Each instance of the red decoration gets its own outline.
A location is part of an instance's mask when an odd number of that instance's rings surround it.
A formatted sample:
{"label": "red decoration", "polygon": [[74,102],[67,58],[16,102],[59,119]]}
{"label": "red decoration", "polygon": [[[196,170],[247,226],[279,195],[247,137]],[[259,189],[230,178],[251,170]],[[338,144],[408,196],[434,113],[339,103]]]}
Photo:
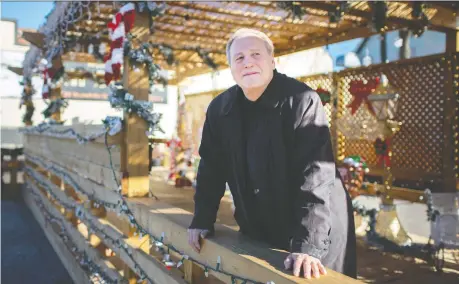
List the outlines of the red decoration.
{"label": "red decoration", "polygon": [[109,29],[110,37],[111,41],[109,54],[104,58],[105,64],[105,74],[104,78],[107,85],[113,80],[118,80],[121,76],[121,67],[123,64],[123,45],[126,38],[126,34],[131,30],[134,24],[135,16],[135,7],[134,3],[128,3],[122,7],[118,13],[114,16],[111,22],[107,25]]}
{"label": "red decoration", "polygon": [[375,112],[368,98],[369,95],[376,90],[376,88],[379,83],[379,78],[371,80],[365,84],[362,80],[352,81],[350,84],[349,91],[354,97],[353,101],[346,107],[352,108],[350,109],[353,116],[363,102],[367,105],[368,110],[375,116]]}
{"label": "red decoration", "polygon": [[391,141],[389,138],[384,140],[378,137],[374,143],[374,145],[375,151],[379,158],[378,163],[380,165],[389,167],[391,166],[390,155],[389,157],[390,145]]}

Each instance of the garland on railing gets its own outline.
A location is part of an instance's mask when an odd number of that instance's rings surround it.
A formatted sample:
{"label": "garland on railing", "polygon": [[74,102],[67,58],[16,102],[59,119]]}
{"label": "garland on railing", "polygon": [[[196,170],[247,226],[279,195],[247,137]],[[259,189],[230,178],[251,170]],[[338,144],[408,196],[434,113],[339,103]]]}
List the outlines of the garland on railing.
{"label": "garland on railing", "polygon": [[[185,259],[186,259],[204,267],[206,277],[211,270],[231,277],[233,284],[238,280],[242,283],[262,283],[226,272],[221,269],[221,260],[217,259],[217,266],[213,267],[199,261],[185,254],[176,248],[171,244],[166,244],[164,238],[164,234],[160,237],[155,236],[142,227],[138,222],[130,209],[125,199],[121,194],[121,187],[119,186],[115,190],[119,195],[120,199],[117,204],[105,202],[96,198],[92,195],[87,194],[84,189],[78,186],[68,175],[65,177],[65,173],[61,171],[56,171],[56,168],[48,167],[48,169],[52,170],[63,178],[63,180],[80,192],[81,192],[97,201],[95,207],[102,206],[107,206],[107,210],[115,210],[119,216],[122,214],[126,216],[132,227],[136,228],[136,233],[133,235],[139,235],[140,238],[148,235],[153,242],[149,246],[155,245],[158,251],[164,252],[164,257],[163,261],[167,267],[180,267]],[[177,263],[170,261],[170,255],[168,252],[171,250],[181,255],[181,260]],[[115,181],[119,185],[119,180],[116,177],[112,162],[112,158],[110,148],[106,147],[109,154],[111,168],[113,172]],[[25,171],[29,173],[39,182],[39,177],[34,175],[30,168],[26,167]],[[39,163],[37,158],[33,159],[31,156],[26,154],[28,159],[32,160],[35,163],[43,165],[43,162]],[[41,185],[49,191],[51,191],[49,187],[46,183],[41,182]],[[75,207],[69,204],[63,203],[64,206],[75,209]],[[138,275],[142,277],[146,275],[145,273],[138,273]],[[54,198],[58,199],[54,193],[50,192],[53,197]],[[82,209],[78,209],[77,212],[82,212]],[[77,213],[81,217],[83,217],[81,213]]]}
{"label": "garland on railing", "polygon": [[[136,220],[125,199],[121,194],[121,188],[119,185],[116,191],[120,198],[117,204],[97,199],[93,194],[89,194],[83,189],[68,175],[64,172],[53,166],[44,167],[44,168],[51,171],[62,179],[66,183],[73,187],[77,192],[81,193],[87,197],[92,198],[91,201],[95,201],[95,207],[105,206],[107,210],[117,212],[118,217],[122,214],[127,217],[132,227],[136,228],[134,235],[138,235],[140,239],[144,236],[149,236],[151,241],[150,246],[156,245],[156,250],[162,252],[164,257],[163,261],[168,268],[175,267],[180,267],[185,259],[192,261],[204,267],[206,275],[211,270],[230,276],[234,281],[238,280],[243,281],[240,283],[262,283],[252,280],[231,274],[220,269],[221,261],[215,268],[190,257],[176,248],[171,244],[166,244],[164,241],[164,232],[161,237],[157,237],[151,234],[142,227]],[[63,202],[57,197],[49,186],[49,185],[40,180],[40,177],[33,173],[31,168],[26,166],[25,171],[39,183],[44,188],[49,191],[51,196],[62,204],[62,206],[68,209],[75,210],[77,217],[83,219],[85,215],[82,208]],[[181,260],[176,263],[170,261],[169,250],[171,250],[181,255]],[[46,165],[46,163],[37,158],[27,154],[25,154],[27,158],[36,164],[41,166]],[[129,251],[125,251],[130,255],[133,255]],[[139,276],[146,275],[144,272],[143,274],[139,274]],[[119,244],[116,240],[114,244]],[[119,181],[114,177],[117,183]],[[123,249],[127,249],[124,245]],[[136,262],[132,259],[135,264]]]}
{"label": "garland on railing", "polygon": [[58,234],[64,243],[67,243],[70,239],[72,242],[72,252],[77,255],[76,258],[79,262],[81,267],[85,270],[87,270],[102,281],[102,283],[121,283],[118,281],[109,281],[110,277],[106,276],[105,269],[103,269],[92,260],[90,258],[85,251],[78,250],[78,248],[74,244],[76,243],[70,238],[71,234],[67,233],[64,225],[62,219],[56,217],[51,213],[47,210],[39,194],[34,191],[39,191],[34,184],[30,183],[26,183],[26,187],[28,188],[30,193],[34,195],[34,199],[43,215],[44,218],[47,223],[55,223],[59,226],[61,230]]}
{"label": "garland on railing", "polygon": [[145,272],[137,263],[134,259],[132,255],[132,251],[126,243],[122,242],[118,239],[114,239],[112,238],[102,230],[97,228],[97,227],[88,216],[90,216],[81,205],[78,206],[74,204],[68,203],[59,198],[50,187],[47,183],[42,181],[43,178],[40,177],[32,171],[34,170],[27,166],[25,168],[25,172],[33,178],[39,184],[41,188],[45,189],[50,195],[52,199],[59,203],[59,205],[68,210],[74,211],[77,218],[83,221],[88,228],[88,234],[96,231],[100,233],[101,231],[101,237],[105,240],[109,239],[112,243],[117,245],[119,249],[120,248],[124,250],[126,254],[130,257],[131,261],[136,265],[137,270],[136,272],[140,277],[139,283],[144,280],[148,280],[150,284],[155,283],[150,279],[148,279]]}
{"label": "garland on railing", "polygon": [[[76,139],[79,144],[85,144],[91,142],[104,135],[108,132],[112,136],[120,132],[122,128],[122,122],[121,118],[117,117],[108,116],[103,121],[106,126],[102,131],[98,133],[85,136],[78,133],[72,128],[68,128],[64,130],[57,130],[53,129],[52,125],[45,123],[40,124],[34,127],[20,129],[20,133],[31,134],[39,134],[59,138]],[[109,128],[107,131],[107,127]]]}
{"label": "garland on railing", "polygon": [[155,131],[163,131],[159,126],[159,122],[161,118],[161,114],[152,112],[153,106],[152,102],[146,101],[140,101],[134,100],[134,96],[128,93],[121,84],[112,84],[110,87],[111,92],[109,95],[109,101],[112,107],[117,109],[121,109],[129,114],[134,113],[144,119],[148,126],[148,129],[145,134],[152,137]]}

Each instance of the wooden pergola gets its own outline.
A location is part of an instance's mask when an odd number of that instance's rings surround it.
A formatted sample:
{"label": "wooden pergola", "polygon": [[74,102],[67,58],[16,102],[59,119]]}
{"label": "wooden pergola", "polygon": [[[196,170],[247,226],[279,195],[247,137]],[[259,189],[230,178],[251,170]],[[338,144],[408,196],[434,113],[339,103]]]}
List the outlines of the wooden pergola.
{"label": "wooden pergola", "polygon": [[[178,67],[169,65],[156,48],[154,52],[155,60],[164,69],[177,71],[176,78],[183,78],[212,71],[194,49],[198,47],[206,51],[211,59],[222,69],[227,67],[225,49],[227,40],[234,31],[241,28],[254,28],[264,32],[273,40],[276,56],[352,39],[366,37],[376,34],[404,28],[415,30],[423,29],[425,24],[430,29],[457,34],[458,27],[458,5],[452,2],[433,2],[420,10],[428,22],[421,17],[415,18],[413,11],[419,3],[413,2],[387,2],[387,13],[380,30],[373,28],[377,11],[368,1],[357,1],[344,4],[338,1],[310,2],[293,2],[291,7],[280,7],[280,2],[200,2],[175,1],[164,3],[165,7],[164,13],[153,18],[153,32],[145,38],[156,44],[166,44],[173,47],[175,58],[180,62]],[[70,55],[74,58],[87,62],[97,62],[95,57],[80,54],[85,53],[89,44],[96,42],[109,42],[108,24],[118,8],[111,3],[89,3],[90,8],[78,16],[83,19],[69,26],[65,35],[81,45],[80,52],[69,50],[63,59],[69,59]],[[38,47],[44,37],[27,33],[23,36]],[[138,14],[148,27],[149,21],[147,12]],[[144,35],[147,31],[139,31]],[[293,6],[296,12],[291,12]],[[283,2],[284,6],[290,2]]]}
{"label": "wooden pergola", "polygon": [[[65,264],[75,282],[86,283],[89,275],[76,259],[84,252],[97,269],[89,272],[106,271],[106,278],[116,283],[123,279],[130,283],[208,283],[201,281],[209,274],[221,283],[241,283],[245,279],[255,279],[259,282],[292,283],[306,283],[310,280],[295,278],[283,271],[278,252],[236,237],[236,232],[219,227],[220,236],[206,242],[200,255],[191,250],[186,240],[186,229],[191,217],[191,213],[148,197],[157,184],[151,182],[149,175],[149,126],[148,121],[137,112],[123,111],[123,122],[114,136],[109,133],[106,125],[90,125],[31,127],[26,128],[25,151],[27,169],[25,179],[29,187],[24,194],[27,203],[49,237],[53,246]],[[319,83],[331,87],[335,78],[341,97],[331,115],[336,120],[344,116],[344,98],[348,93],[348,83],[356,78],[370,78],[385,72],[395,80],[401,78],[416,88],[404,92],[410,102],[418,102],[422,77],[415,67],[421,66],[434,85],[440,86],[423,98],[422,107],[430,104],[444,108],[434,111],[430,121],[421,123],[423,130],[435,133],[443,144],[435,154],[435,169],[425,169],[416,155],[425,156],[424,145],[417,144],[411,159],[402,163],[400,169],[418,167],[417,175],[433,172],[445,182],[445,191],[453,191],[456,174],[452,164],[459,159],[451,141],[458,136],[456,118],[459,110],[451,101],[457,96],[455,85],[456,53],[459,49],[458,5],[454,3],[433,2],[424,8],[413,2],[378,2],[377,7],[367,2],[300,2],[279,4],[274,2],[199,2],[164,2],[165,11],[152,19],[147,9],[137,12],[132,33],[142,43],[166,44],[171,46],[178,64],[168,65],[159,48],[150,46],[154,61],[164,69],[175,71],[175,77],[168,83],[176,84],[186,77],[213,71],[198,50],[204,51],[220,68],[227,68],[225,52],[226,41],[235,30],[246,27],[258,29],[268,34],[274,43],[276,56],[347,40],[364,37],[399,29],[406,29],[418,32],[427,27],[447,33],[446,51],[443,58],[423,59],[404,68],[396,68],[398,63],[348,70],[331,78],[308,78],[310,86],[315,86]],[[104,42],[110,45],[107,25],[124,4],[97,2],[56,2],[55,7],[38,33],[25,33],[24,37],[34,45],[26,56],[22,73],[30,76],[43,56],[53,61],[52,68],[62,67],[62,61],[99,62],[101,58],[87,52]],[[122,84],[124,101],[148,102],[151,85],[147,68],[134,69],[133,63],[126,55],[123,64]],[[370,149],[370,144],[357,141],[346,141],[333,124],[331,129],[341,150]],[[407,127],[414,129],[419,125],[419,107],[407,105]],[[355,283],[355,281],[330,270],[323,283]],[[71,242],[62,241],[58,228],[46,225],[50,216],[62,223]],[[67,70],[67,76],[79,77],[90,76],[83,70]],[[167,254],[175,263],[183,262],[182,266],[171,265],[159,251],[167,245]],[[50,100],[61,100],[60,88],[50,90]],[[387,204],[395,196],[386,188]],[[61,116],[58,110],[51,117],[59,122]],[[392,184],[392,176],[386,176],[384,185]],[[412,139],[411,132],[406,131],[402,139]],[[398,190],[397,194],[414,196],[407,191]],[[220,258],[224,267],[218,267]],[[419,194],[413,200],[419,201]]]}

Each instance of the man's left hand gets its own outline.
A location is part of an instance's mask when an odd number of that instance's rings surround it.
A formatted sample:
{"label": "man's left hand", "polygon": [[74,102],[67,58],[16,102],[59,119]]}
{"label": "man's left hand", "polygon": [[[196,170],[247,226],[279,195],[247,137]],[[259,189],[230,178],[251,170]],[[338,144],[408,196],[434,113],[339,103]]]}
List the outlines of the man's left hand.
{"label": "man's left hand", "polygon": [[304,277],[310,280],[311,275],[315,278],[320,278],[320,275],[326,275],[327,273],[325,267],[322,265],[320,260],[307,254],[297,253],[292,253],[286,258],[284,262],[285,268],[289,270],[293,268],[293,272],[294,276],[300,276],[301,267],[302,269],[303,267]]}

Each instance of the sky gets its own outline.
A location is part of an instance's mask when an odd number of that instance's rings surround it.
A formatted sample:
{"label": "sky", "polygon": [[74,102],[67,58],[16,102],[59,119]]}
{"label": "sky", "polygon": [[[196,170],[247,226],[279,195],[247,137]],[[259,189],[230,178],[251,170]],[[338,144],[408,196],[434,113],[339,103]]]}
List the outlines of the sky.
{"label": "sky", "polygon": [[45,17],[52,9],[54,5],[52,1],[34,2],[5,2],[3,0],[0,4],[1,6],[1,18],[9,19],[13,19],[17,20],[18,26],[20,28],[27,28],[38,29],[41,24],[44,23]]}

